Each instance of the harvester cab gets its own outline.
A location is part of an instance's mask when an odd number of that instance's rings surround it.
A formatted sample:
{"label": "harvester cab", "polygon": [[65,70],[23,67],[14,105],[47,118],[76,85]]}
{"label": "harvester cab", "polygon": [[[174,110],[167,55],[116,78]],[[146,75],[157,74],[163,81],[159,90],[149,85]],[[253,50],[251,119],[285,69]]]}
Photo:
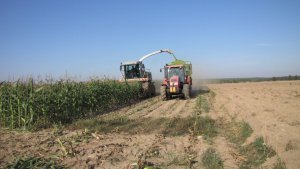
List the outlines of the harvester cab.
{"label": "harvester cab", "polygon": [[191,75],[192,73],[192,65],[190,62],[179,60],[175,60],[170,64],[165,66],[164,69],[164,80],[162,85],[161,86],[161,96],[163,100],[170,98],[175,95],[180,96],[183,98],[189,99],[191,95],[192,79]]}
{"label": "harvester cab", "polygon": [[143,63],[138,61],[135,61],[131,62],[125,62],[120,65],[120,71],[122,75],[123,79],[123,80],[132,81],[151,81],[152,79],[151,73],[150,71],[146,71],[145,67]]}

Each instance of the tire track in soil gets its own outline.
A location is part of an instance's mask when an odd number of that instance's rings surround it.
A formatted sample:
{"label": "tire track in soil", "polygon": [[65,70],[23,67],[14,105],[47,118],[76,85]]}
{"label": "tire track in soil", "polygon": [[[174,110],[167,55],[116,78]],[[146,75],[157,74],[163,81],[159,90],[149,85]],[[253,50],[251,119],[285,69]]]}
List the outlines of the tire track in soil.
{"label": "tire track in soil", "polygon": [[196,98],[192,98],[187,100],[177,99],[173,99],[165,101],[160,100],[160,98],[158,95],[155,99],[155,103],[151,105],[142,105],[143,109],[139,111],[133,113],[130,117],[132,118],[149,117],[154,118],[173,117],[186,117],[192,115],[194,111],[194,107],[196,103]]}
{"label": "tire track in soil", "polygon": [[181,117],[181,114],[180,114],[184,109],[184,108],[187,104],[189,100],[181,100],[177,102],[176,102],[174,106],[170,108],[170,111],[167,111],[165,115],[165,117]]}
{"label": "tire track in soil", "polygon": [[173,100],[163,101],[159,99],[161,98],[157,96],[151,101],[145,101],[137,106],[128,110],[124,113],[123,111],[122,116],[126,116],[132,119],[134,119],[144,117],[151,117],[153,118],[157,116],[153,116],[157,114],[160,116],[158,117],[163,117],[162,114],[164,114],[168,112],[171,107],[175,106],[177,107],[176,103],[180,102],[178,101],[180,100]]}
{"label": "tire track in soil", "polygon": [[133,119],[135,118],[139,118],[144,117],[154,111],[161,108],[164,104],[165,103],[160,100],[160,97],[156,97],[154,101],[139,107],[139,108],[129,114],[128,113],[128,117]]}
{"label": "tire track in soil", "polygon": [[224,160],[224,167],[227,168],[233,169],[237,169],[239,168],[239,164],[241,164],[244,159],[240,154],[239,152],[233,143],[231,143],[225,138],[221,136],[217,136],[214,140],[213,146],[221,156],[222,160]]}
{"label": "tire track in soil", "polygon": [[160,100],[160,96],[156,96],[151,98],[135,104],[129,107],[124,108],[120,110],[103,115],[101,115],[101,117],[110,116],[127,117],[132,119],[144,117],[158,118],[167,117],[186,117],[192,114],[194,110],[193,108],[196,100],[197,99],[193,98],[187,100],[177,99],[173,99],[165,101]]}
{"label": "tire track in soil", "polygon": [[171,112],[173,107],[178,105],[179,100],[169,100],[167,101],[160,101],[164,103],[159,107],[153,111],[149,113],[145,116],[144,117],[160,118],[165,117],[165,116],[170,110]]}
{"label": "tire track in soil", "polygon": [[143,101],[140,103],[139,103],[132,108],[129,108],[128,111],[121,113],[124,115],[129,116],[133,115],[137,112],[139,112],[144,109],[148,107],[153,106],[159,104],[159,99],[158,97],[154,97]]}
{"label": "tire track in soil", "polygon": [[150,106],[154,106],[158,104],[161,104],[159,98],[160,97],[153,97],[146,100],[144,100],[140,102],[136,103],[132,105],[121,109],[113,112],[111,112],[107,114],[100,115],[100,117],[114,116],[121,117],[129,117],[139,112],[145,108],[149,107]]}
{"label": "tire track in soil", "polygon": [[195,99],[190,99],[188,100],[177,100],[179,101],[174,104],[178,104],[172,107],[165,113],[165,117],[180,117],[182,118],[192,115],[193,112],[194,102]]}

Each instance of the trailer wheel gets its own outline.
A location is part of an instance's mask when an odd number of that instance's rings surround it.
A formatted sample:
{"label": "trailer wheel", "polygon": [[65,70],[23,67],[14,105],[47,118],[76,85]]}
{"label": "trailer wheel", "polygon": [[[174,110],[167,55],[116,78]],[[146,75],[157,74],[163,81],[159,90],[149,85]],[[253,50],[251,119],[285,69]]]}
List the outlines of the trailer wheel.
{"label": "trailer wheel", "polygon": [[167,100],[166,86],[161,86],[160,89],[160,95],[162,100]]}
{"label": "trailer wheel", "polygon": [[183,90],[184,98],[186,99],[190,99],[191,92],[190,89],[191,89],[189,84],[184,84],[183,86]]}

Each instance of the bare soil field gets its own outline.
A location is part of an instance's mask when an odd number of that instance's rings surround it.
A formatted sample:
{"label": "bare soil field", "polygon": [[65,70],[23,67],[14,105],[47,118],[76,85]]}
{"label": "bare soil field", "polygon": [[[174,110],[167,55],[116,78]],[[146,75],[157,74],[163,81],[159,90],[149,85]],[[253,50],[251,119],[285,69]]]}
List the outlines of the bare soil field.
{"label": "bare soil field", "polygon": [[[246,143],[251,143],[257,136],[263,136],[265,140],[266,144],[270,145],[276,152],[281,159],[285,161],[287,168],[300,168],[300,90],[300,81],[280,81],[276,82],[266,82],[248,83],[226,84],[215,84],[209,85],[209,88],[216,93],[216,100],[214,104],[215,111],[213,115],[217,117],[224,116],[235,118],[248,122],[254,131],[252,135],[248,138]],[[278,159],[274,157],[265,162],[266,167]]]}
{"label": "bare soil field", "polygon": [[[273,168],[280,158],[287,168],[300,168],[300,81],[287,81],[283,82],[269,82],[226,84],[213,84],[207,85],[211,92],[195,90],[192,99],[186,100],[174,99],[162,102],[158,96],[154,97],[105,115],[101,115],[91,119],[81,120],[66,126],[57,125],[52,128],[36,131],[29,131],[0,129],[0,168],[4,167],[21,157],[40,157],[53,160],[60,165],[70,168],[143,168],[197,168],[255,168],[259,167]],[[262,145],[264,152],[269,152],[260,163],[251,163],[250,156],[244,152],[252,153],[251,145]],[[259,137],[263,138],[262,144],[253,144],[260,143]],[[243,125],[241,132],[237,126]]]}

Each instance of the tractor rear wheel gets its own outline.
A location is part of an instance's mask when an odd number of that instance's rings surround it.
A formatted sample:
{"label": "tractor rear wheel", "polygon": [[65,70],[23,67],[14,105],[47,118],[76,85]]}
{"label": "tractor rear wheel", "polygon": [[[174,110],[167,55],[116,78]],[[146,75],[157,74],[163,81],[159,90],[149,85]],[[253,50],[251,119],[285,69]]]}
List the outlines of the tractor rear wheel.
{"label": "tractor rear wheel", "polygon": [[183,87],[183,94],[185,99],[190,99],[191,92],[190,89],[191,89],[189,84],[184,84]]}
{"label": "tractor rear wheel", "polygon": [[162,100],[167,100],[166,86],[161,86],[160,89],[160,95]]}

